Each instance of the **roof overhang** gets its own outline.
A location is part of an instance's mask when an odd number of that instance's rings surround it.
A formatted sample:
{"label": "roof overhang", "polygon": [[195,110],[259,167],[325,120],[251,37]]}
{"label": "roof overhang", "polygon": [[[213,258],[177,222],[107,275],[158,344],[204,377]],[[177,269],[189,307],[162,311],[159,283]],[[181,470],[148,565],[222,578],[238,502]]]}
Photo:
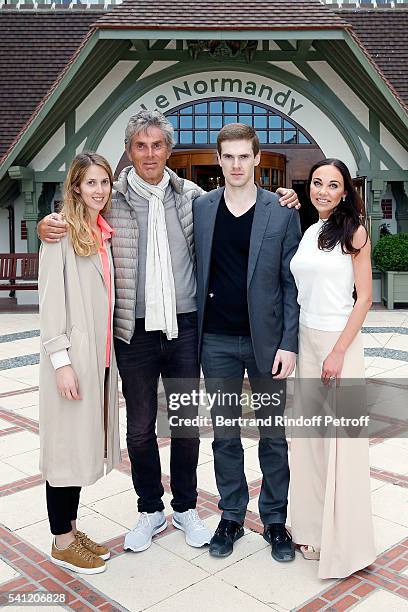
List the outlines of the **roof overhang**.
{"label": "roof overhang", "polygon": [[188,30],[180,29],[146,29],[134,28],[130,29],[117,26],[111,26],[110,28],[98,30],[101,39],[138,39],[147,40],[151,39],[192,40],[245,40],[253,38],[255,34],[257,40],[301,40],[328,39],[335,40],[344,38],[345,29],[336,27],[330,28],[326,27],[311,30],[306,28],[290,29],[271,29],[267,30],[253,29],[238,30],[234,29],[225,29],[221,30],[209,29],[192,29]]}
{"label": "roof overhang", "polygon": [[44,120],[54,108],[71,83],[80,74],[81,69],[96,47],[101,41],[130,40],[195,40],[199,39],[214,40],[247,40],[253,39],[255,33],[257,40],[288,40],[295,41],[310,40],[326,42],[343,41],[360,65],[362,70],[376,87],[386,108],[391,108],[393,112],[393,119],[400,127],[398,134],[400,140],[408,148],[408,117],[407,110],[385,79],[379,72],[366,53],[357,42],[347,27],[339,28],[331,28],[304,29],[234,30],[230,29],[220,30],[170,30],[122,28],[98,28],[93,30],[37,108],[30,121],[18,136],[14,144],[3,160],[0,166],[0,180],[7,175],[9,168],[18,158]]}

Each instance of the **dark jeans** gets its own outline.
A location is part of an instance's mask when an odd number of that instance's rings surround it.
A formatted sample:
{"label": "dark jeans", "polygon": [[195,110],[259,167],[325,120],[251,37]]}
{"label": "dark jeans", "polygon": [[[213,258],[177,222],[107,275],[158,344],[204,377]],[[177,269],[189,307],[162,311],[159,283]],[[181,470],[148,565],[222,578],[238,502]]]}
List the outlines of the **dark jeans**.
{"label": "dark jeans", "polygon": [[[176,388],[182,392],[191,392],[193,388],[198,388],[199,380],[199,367],[197,359],[197,312],[178,314],[178,338],[169,341],[163,333],[158,331],[146,332],[144,326],[144,319],[137,319],[134,334],[129,345],[115,338],[116,355],[127,411],[127,445],[131,463],[133,484],[138,497],[138,511],[151,513],[165,509],[162,499],[164,491],[161,481],[161,468],[156,431],[156,423],[158,407],[158,382],[161,374],[167,398]],[[175,511],[182,512],[196,507],[197,493],[197,477],[196,473],[199,450],[199,440],[198,429],[189,431],[189,437],[173,436],[171,429],[170,483],[173,497],[171,504]],[[185,414],[192,417],[197,416],[198,407],[190,406],[185,408]]]}
{"label": "dark jeans", "polygon": [[[286,395],[286,381],[274,381],[270,373],[260,373],[256,365],[250,336],[233,336],[214,334],[203,334],[202,365],[208,393],[215,393],[219,390],[226,394],[241,394],[245,370],[247,371],[252,393],[268,393],[268,396],[282,389],[280,407],[266,405],[255,411],[253,416],[263,419],[270,416],[283,414]],[[244,453],[241,441],[239,425],[228,427],[215,425],[217,415],[232,418],[240,417],[242,413],[241,404],[221,405],[214,403],[211,413],[214,429],[214,440],[213,445],[215,476],[220,496],[219,507],[222,511],[223,518],[243,523],[249,499],[248,488],[244,470]],[[258,449],[260,466],[263,476],[259,502],[259,513],[264,524],[281,523],[286,521],[289,478],[287,443],[283,428],[261,428]]]}
{"label": "dark jeans", "polygon": [[72,530],[71,521],[76,520],[79,502],[81,487],[53,487],[46,480],[46,500],[51,533],[54,535],[60,535],[68,533]]}

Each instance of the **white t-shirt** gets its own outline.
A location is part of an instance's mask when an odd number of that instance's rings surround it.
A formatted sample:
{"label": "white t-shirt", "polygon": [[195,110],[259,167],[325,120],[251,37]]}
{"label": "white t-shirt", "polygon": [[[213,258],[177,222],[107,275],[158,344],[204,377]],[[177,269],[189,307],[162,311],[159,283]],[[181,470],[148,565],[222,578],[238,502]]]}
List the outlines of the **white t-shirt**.
{"label": "white t-shirt", "polygon": [[295,280],[298,291],[298,302],[300,306],[300,313],[299,322],[303,325],[310,328],[327,331],[343,331],[354,305],[353,295],[354,283],[354,275],[351,255],[343,253],[338,243],[332,251],[319,250],[317,242],[319,233],[325,220],[320,220],[307,229],[290,264],[290,268]]}

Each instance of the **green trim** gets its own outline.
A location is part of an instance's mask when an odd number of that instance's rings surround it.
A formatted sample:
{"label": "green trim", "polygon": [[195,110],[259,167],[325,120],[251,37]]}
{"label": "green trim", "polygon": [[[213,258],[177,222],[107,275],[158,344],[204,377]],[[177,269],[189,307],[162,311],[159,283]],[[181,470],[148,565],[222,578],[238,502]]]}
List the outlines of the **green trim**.
{"label": "green trim", "polygon": [[[373,137],[380,143],[380,122],[377,114],[371,109],[369,109],[369,130]],[[380,170],[380,159],[377,151],[375,147],[370,147],[370,162],[371,170],[373,173],[378,173]]]}
{"label": "green trim", "polygon": [[332,29],[300,30],[201,30],[161,30],[155,29],[151,30],[145,29],[101,29],[98,31],[101,39],[127,39],[131,40],[140,39],[150,39],[154,40],[167,39],[176,40],[180,39],[185,40],[258,40],[285,40],[289,39],[298,40],[318,39],[323,40],[336,40],[345,38],[345,29],[341,26],[336,26]]}
{"label": "green trim", "polygon": [[[113,100],[116,96],[120,98],[126,90],[151,64],[150,62],[138,62],[117,88],[108,97],[99,108],[97,112],[92,115],[78,130],[72,137],[69,143],[71,149],[75,150],[86,138],[85,150],[90,148],[88,142],[90,133],[96,129],[98,122],[102,120],[105,112],[107,112]],[[62,164],[69,162],[73,158],[68,156],[68,149],[64,146],[47,167],[45,171],[58,171]]]}
{"label": "green trim", "polygon": [[[252,63],[250,69],[252,73],[269,78],[273,78],[283,84],[294,89],[309,99],[329,117],[341,132],[348,144],[362,173],[367,173],[369,169],[369,162],[356,132],[364,129],[349,111],[344,107],[343,116],[346,112],[346,116],[342,122],[332,109],[337,109],[341,102],[332,92],[328,99],[322,95],[321,89],[313,84],[270,64]],[[120,114],[133,103],[154,87],[168,82],[176,78],[208,71],[218,72],[228,70],[239,72],[248,72],[248,65],[235,62],[224,63],[220,66],[212,62],[199,62],[195,61],[187,64],[178,64],[147,77],[133,84],[122,98],[117,99],[102,112],[100,107],[94,116],[103,117],[103,123],[96,121],[97,129],[89,135],[87,146],[96,150],[108,129]]]}
{"label": "green trim", "polygon": [[34,169],[22,166],[13,166],[9,168],[8,175],[14,180],[21,180],[34,181]]}
{"label": "green trim", "polygon": [[[66,171],[50,171],[45,170],[45,171],[34,171],[35,181],[45,183],[63,183],[66,177]],[[71,160],[72,162],[72,157]]]}
{"label": "green trim", "polygon": [[[307,77],[319,83],[319,87],[325,91],[327,97],[332,98],[337,112],[341,109],[341,113],[344,117],[344,124],[349,127],[353,126],[353,131],[355,130],[357,135],[361,137],[370,148],[370,154],[375,154],[391,170],[395,169],[399,170],[401,167],[375,137],[365,127],[362,123],[357,120],[348,108],[338,97],[334,95],[329,86],[324,83],[310,66],[305,64],[299,67]],[[364,175],[370,170],[370,163],[366,168],[362,167],[360,169]],[[364,154],[364,160],[368,161],[367,156],[363,148]]]}
{"label": "green trim", "polygon": [[60,96],[68,86],[96,45],[99,39],[99,32],[94,32],[84,45],[74,62],[69,66],[61,80],[44,103],[40,110],[9,154],[0,166],[0,179],[4,176],[14,159],[17,157],[41,123],[46,117]]}
{"label": "green trim", "polygon": [[378,116],[373,110],[369,109],[369,129],[373,136],[379,141],[380,141],[380,121]]}
{"label": "green trim", "polygon": [[[401,169],[400,165],[395,161],[384,147],[380,144],[379,133],[377,138],[371,134],[362,123],[358,121],[344,103],[335,95],[331,89],[306,62],[295,62],[296,67],[303,73],[310,83],[316,83],[320,89],[325,92],[325,96],[328,100],[332,99],[331,106],[336,109],[336,115],[343,117],[342,124],[348,128],[352,127],[353,131],[370,147],[370,155],[375,155],[380,160],[391,169]],[[357,138],[355,142],[358,140],[358,148],[362,153],[360,163],[358,160],[359,174],[367,176],[372,175],[375,171],[371,166],[363,147]],[[277,43],[286,49],[288,43]]]}
{"label": "green trim", "polygon": [[[140,61],[135,66],[123,80],[105,100],[97,110],[81,127],[72,137],[69,143],[70,147],[75,151],[86,138],[85,149],[94,150],[90,138],[90,134],[97,130],[101,130],[105,124],[105,118],[109,113],[111,107],[125,96],[127,91],[148,68],[152,62]],[[67,147],[63,147],[46,169],[46,171],[58,171],[63,163],[69,164],[73,158],[67,155]],[[159,49],[167,44],[169,41],[160,40],[155,43],[152,48]]]}
{"label": "green trim", "polygon": [[131,40],[131,42],[135,50],[144,52],[145,51],[149,51],[149,40],[145,40],[137,39],[135,40]]}
{"label": "green trim", "polygon": [[[384,125],[396,136],[394,129],[399,128],[401,142],[401,125],[408,126],[408,117],[395,97],[347,31],[335,29],[294,31],[288,30],[253,31],[249,30],[239,32],[227,31],[187,31],[105,30],[94,31],[73,62],[66,71],[60,81],[10,153],[0,167],[0,180],[17,157],[21,163],[29,162],[45,137],[44,124],[48,135],[64,121],[64,108],[71,108],[79,89],[71,83],[76,76],[78,86],[84,87],[89,77],[89,64],[98,41],[123,41],[123,45],[129,40],[142,41],[147,38],[160,39],[157,43],[168,44],[168,38],[176,39],[179,53],[182,39],[197,39],[197,37],[208,39],[252,39],[255,34],[257,39],[279,41],[287,53],[296,54],[296,63],[305,63],[305,57],[301,61],[295,47],[288,42],[288,38],[299,41],[296,48],[305,50],[311,41],[327,41],[319,45],[323,51],[324,46],[333,47],[340,53],[334,41],[344,40],[350,50],[336,65],[336,56],[333,54],[334,68],[341,78],[340,68],[347,71],[347,58],[355,58],[353,79],[361,79],[360,91],[368,81],[372,89],[377,86],[384,97],[383,109],[390,109],[388,114],[375,111],[380,116],[385,116]],[[340,120],[336,107],[332,110],[333,100],[336,105],[343,103],[333,94],[331,101],[321,94],[315,82],[309,83],[276,67],[256,62],[250,65],[236,60],[218,65],[214,62],[203,62],[199,60],[172,67],[179,69],[176,75],[170,68],[155,74],[150,81],[143,79],[136,84],[131,84],[131,98],[136,99],[157,84],[165,82],[175,77],[206,71],[234,70],[238,72],[249,71],[268,77],[276,74],[276,79],[302,93],[321,109],[338,127],[347,141],[363,174],[372,174],[364,149],[354,132],[356,126],[366,132],[362,139],[368,143],[367,131],[344,106],[348,119],[344,122],[343,111]],[[74,152],[89,133],[87,143],[100,141],[99,135],[114,119],[106,100],[80,130],[72,137],[71,118],[66,118],[67,147],[57,155],[63,160],[56,168],[53,163],[49,165],[49,170],[56,170],[69,159],[67,151]],[[109,97],[109,103],[113,104],[115,114],[118,109],[117,104],[124,110],[130,102],[128,92],[122,87],[119,101]],[[386,165],[399,171],[399,167],[391,157],[384,159],[384,149],[380,146],[379,155]],[[95,66],[95,74],[101,73],[112,59],[112,55],[101,53],[102,57],[109,57],[101,67]],[[54,112],[50,112],[64,93],[60,104]],[[144,71],[151,63],[146,61],[139,64],[145,64]],[[108,119],[104,117],[101,109],[107,111]],[[331,63],[326,51],[322,55]],[[81,70],[88,59],[87,70]],[[98,129],[97,121],[104,124]],[[362,93],[355,92],[363,100]],[[373,142],[374,149],[379,143]],[[280,61],[285,61],[280,53]],[[361,68],[357,74],[357,65]],[[257,53],[274,53],[263,51]]]}
{"label": "green trim", "polygon": [[379,178],[379,180],[383,180],[385,182],[401,182],[408,181],[408,170],[384,170],[376,172],[375,176]]}
{"label": "green trim", "polygon": [[65,147],[67,159],[68,158],[72,160],[75,155],[75,147],[72,146],[71,142],[73,137],[75,133],[76,125],[76,114],[75,110],[70,112],[66,119],[65,124]]}
{"label": "green trim", "polygon": [[[162,61],[181,61],[188,62],[192,59],[190,54],[187,50],[182,51],[171,49],[166,49],[157,51],[145,49],[134,51],[127,51],[122,55],[121,59],[139,61],[139,60]],[[314,51],[290,51],[286,52],[274,50],[264,50],[260,51],[256,51],[251,62],[268,61],[293,61],[301,59],[305,61],[321,61],[325,59],[321,53]],[[200,61],[212,60],[209,56],[208,52],[201,52],[199,58]],[[246,63],[244,58],[235,58],[235,61],[242,61]]]}
{"label": "green trim", "polygon": [[372,109],[381,117],[387,117],[387,127],[391,132],[403,145],[408,146],[408,134],[404,120],[408,120],[408,116],[406,112],[401,113],[401,109],[396,113],[387,100],[378,89],[376,85],[364,69],[358,59],[344,42],[339,45],[335,45],[328,41],[316,45],[320,51],[326,54],[327,61],[335,72],[341,77],[356,94],[367,107]]}
{"label": "green trim", "polygon": [[289,40],[283,40],[276,43],[280,48],[282,51],[286,51],[289,52],[294,50],[294,47]]}
{"label": "green trim", "polygon": [[20,193],[19,184],[18,182],[13,180],[7,175],[0,183],[0,209],[6,208],[10,205],[12,205]]}
{"label": "green trim", "polygon": [[399,101],[391,91],[381,76],[374,68],[372,64],[360,47],[348,32],[344,40],[362,66],[364,71],[368,74],[376,86],[399,117],[403,122],[408,129],[408,116],[406,108],[403,107]]}
{"label": "green trim", "polygon": [[381,209],[381,198],[386,186],[386,181],[384,181],[380,178],[376,177],[367,182],[367,202],[368,204],[367,209],[369,214],[370,220],[371,234],[370,234],[372,250],[374,248],[379,238],[379,229],[383,222],[383,213]]}
{"label": "green trim", "polygon": [[52,110],[33,135],[18,157],[19,163],[27,166],[41,150],[44,145],[61,126],[64,132],[64,123],[67,115],[78,107],[116,64],[119,60],[122,53],[129,43],[125,41],[120,42],[114,41],[101,41],[92,51],[85,61],[79,72],[74,78],[72,83],[65,90],[55,104]]}
{"label": "green trim", "polygon": [[309,52],[312,45],[314,41],[309,39],[310,40],[298,40],[296,44],[296,49],[298,53],[299,54],[303,56],[308,54],[307,53]]}

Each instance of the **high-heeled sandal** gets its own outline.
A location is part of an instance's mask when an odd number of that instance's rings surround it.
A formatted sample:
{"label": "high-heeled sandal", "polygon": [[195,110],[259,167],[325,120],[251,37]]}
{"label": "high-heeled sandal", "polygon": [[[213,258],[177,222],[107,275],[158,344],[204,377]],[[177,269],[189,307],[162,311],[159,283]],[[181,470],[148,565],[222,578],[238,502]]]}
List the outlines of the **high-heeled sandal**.
{"label": "high-heeled sandal", "polygon": [[319,560],[320,558],[320,550],[316,549],[311,545],[301,545],[300,544],[299,549],[304,558],[308,560]]}

